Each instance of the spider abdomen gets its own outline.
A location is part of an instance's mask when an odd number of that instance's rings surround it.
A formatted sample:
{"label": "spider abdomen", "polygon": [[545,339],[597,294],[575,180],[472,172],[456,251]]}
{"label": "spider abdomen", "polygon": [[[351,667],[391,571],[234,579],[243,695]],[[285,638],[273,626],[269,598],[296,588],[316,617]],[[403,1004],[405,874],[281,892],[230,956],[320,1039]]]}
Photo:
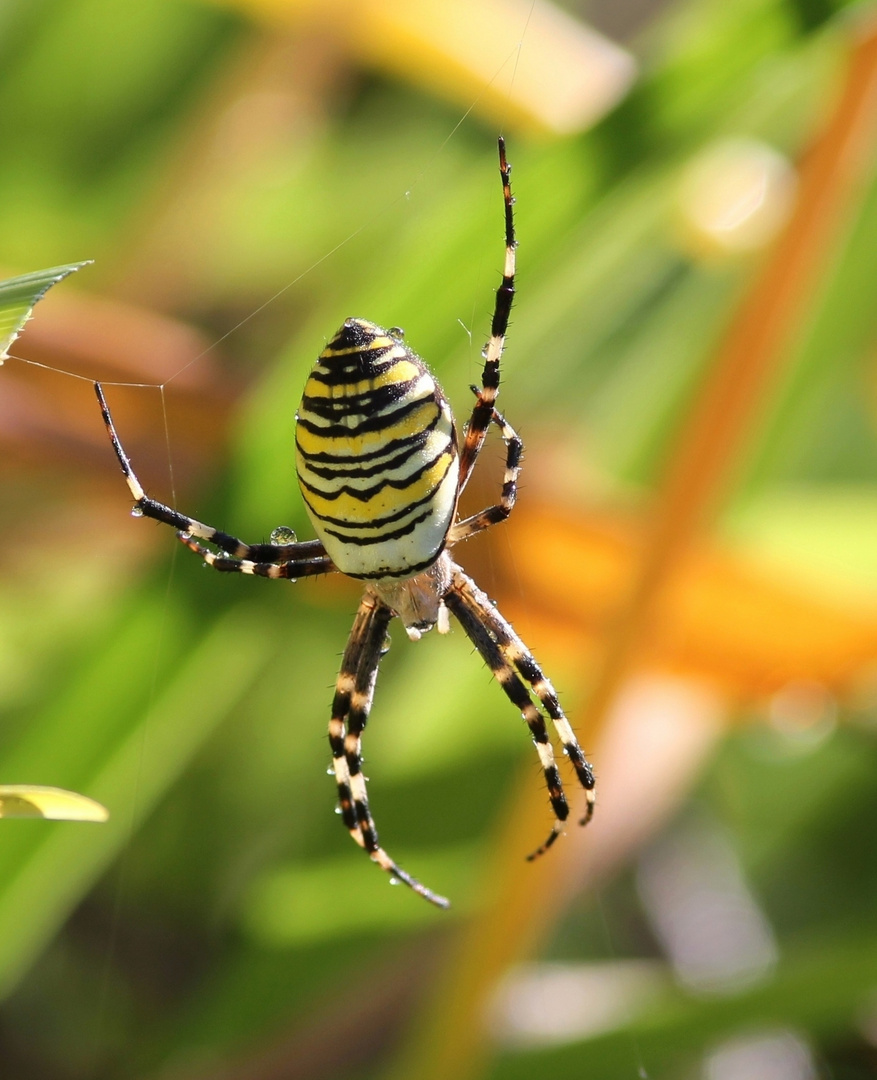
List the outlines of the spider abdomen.
{"label": "spider abdomen", "polygon": [[432,564],[442,552],[456,505],[459,465],[454,421],[448,402],[425,364],[398,338],[366,320],[348,319],[322,352],[308,380],[297,417],[296,458],[299,481],[309,516],[332,561],[342,572],[357,578],[396,579],[411,577]]}

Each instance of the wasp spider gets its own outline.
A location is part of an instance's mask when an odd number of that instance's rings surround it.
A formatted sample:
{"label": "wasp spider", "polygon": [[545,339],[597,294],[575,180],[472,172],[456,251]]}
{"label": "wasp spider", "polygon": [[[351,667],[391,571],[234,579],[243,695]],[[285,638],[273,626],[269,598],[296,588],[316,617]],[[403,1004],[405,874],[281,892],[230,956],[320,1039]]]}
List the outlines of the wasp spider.
{"label": "wasp spider", "polygon": [[[276,529],[269,544],[249,545],[150,498],[143,489],[118,438],[99,383],[95,385],[108,433],[135,502],[134,512],[173,526],[182,542],[216,570],[287,579],[337,572],[365,581],[364,594],[341,662],[329,725],[329,738],[342,818],[351,835],[376,864],[436,905],[449,904],[402,869],[379,844],[362,770],[361,740],[370,709],[389,622],[399,616],[413,641],[433,627],[446,634],[452,612],[530,728],[543,771],[556,821],[546,841],[530,858],[543,853],[562,831],[569,809],[543,715],[534,698],[548,716],[588,798],[582,824],[591,819],[594,803],[594,776],[552,686],[525,645],[489,599],[453,560],[448,549],[509,517],[515,503],[522,448],[521,439],[494,406],[500,382],[499,370],[514,292],[516,246],[509,169],[502,138],[499,153],[505,212],[505,265],[496,300],[480,388],[472,387],[477,399],[460,443],[450,406],[430,371],[404,342],[400,331],[350,317],[325,347],[307,381],[297,417],[296,459],[299,482],[309,516],[320,539],[298,543],[290,529]],[[499,503],[458,521],[457,505],[491,425],[497,426],[506,446],[506,466]]]}

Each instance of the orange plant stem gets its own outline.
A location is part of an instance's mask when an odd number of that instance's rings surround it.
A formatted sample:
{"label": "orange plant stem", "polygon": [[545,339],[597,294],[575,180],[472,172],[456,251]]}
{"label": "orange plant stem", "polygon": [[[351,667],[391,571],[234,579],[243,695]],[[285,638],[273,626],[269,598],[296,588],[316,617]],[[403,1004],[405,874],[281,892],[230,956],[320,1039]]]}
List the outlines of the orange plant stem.
{"label": "orange plant stem", "polygon": [[588,707],[586,727],[594,724],[606,711],[634,664],[653,622],[666,587],[710,511],[714,510],[749,434],[792,351],[790,345],[806,320],[821,272],[873,165],[877,131],[877,21],[871,18],[852,50],[846,83],[830,123],[803,162],[795,211],[777,246],[750,289],[719,348],[704,385],[670,458],[665,477],[656,497],[652,527],[645,540],[643,556],[630,593],[608,645]]}

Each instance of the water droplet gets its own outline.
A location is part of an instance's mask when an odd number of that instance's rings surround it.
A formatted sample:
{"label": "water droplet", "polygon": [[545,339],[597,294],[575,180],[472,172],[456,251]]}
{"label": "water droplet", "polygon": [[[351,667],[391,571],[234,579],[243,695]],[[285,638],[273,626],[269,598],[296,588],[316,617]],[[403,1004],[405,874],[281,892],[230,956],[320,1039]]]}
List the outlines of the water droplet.
{"label": "water droplet", "polygon": [[332,766],[328,767],[326,771],[327,775],[332,776],[336,775],[335,774],[334,769]]}
{"label": "water droplet", "polygon": [[394,326],[388,329],[388,334],[392,337],[399,340],[404,340],[405,332],[403,328],[396,326]]}
{"label": "water droplet", "polygon": [[389,880],[390,885],[400,885],[401,883],[400,879],[392,875]]}
{"label": "water droplet", "polygon": [[140,507],[136,506],[131,510],[131,516],[136,518],[143,517],[144,513]]}
{"label": "water droplet", "polygon": [[279,526],[270,533],[270,544],[278,546],[292,544],[296,543],[297,538],[294,530],[286,526]]}
{"label": "water droplet", "polygon": [[342,814],[342,810],[340,806],[334,808],[334,812],[335,814],[340,816]]}

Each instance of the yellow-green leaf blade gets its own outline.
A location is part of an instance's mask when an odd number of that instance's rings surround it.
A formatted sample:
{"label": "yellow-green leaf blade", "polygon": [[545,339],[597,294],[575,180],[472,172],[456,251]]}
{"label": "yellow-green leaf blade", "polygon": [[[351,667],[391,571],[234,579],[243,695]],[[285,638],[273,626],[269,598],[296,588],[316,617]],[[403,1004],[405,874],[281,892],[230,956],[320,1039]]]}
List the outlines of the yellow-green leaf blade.
{"label": "yellow-green leaf blade", "polygon": [[104,822],[110,816],[105,807],[96,801],[78,793],[55,787],[30,785],[0,785],[0,818],[27,818],[38,817],[53,820]]}
{"label": "yellow-green leaf blade", "polygon": [[6,358],[10,347],[18,336],[36,304],[53,285],[89,263],[91,259],[81,262],[46,269],[7,279],[0,283],[0,365]]}

